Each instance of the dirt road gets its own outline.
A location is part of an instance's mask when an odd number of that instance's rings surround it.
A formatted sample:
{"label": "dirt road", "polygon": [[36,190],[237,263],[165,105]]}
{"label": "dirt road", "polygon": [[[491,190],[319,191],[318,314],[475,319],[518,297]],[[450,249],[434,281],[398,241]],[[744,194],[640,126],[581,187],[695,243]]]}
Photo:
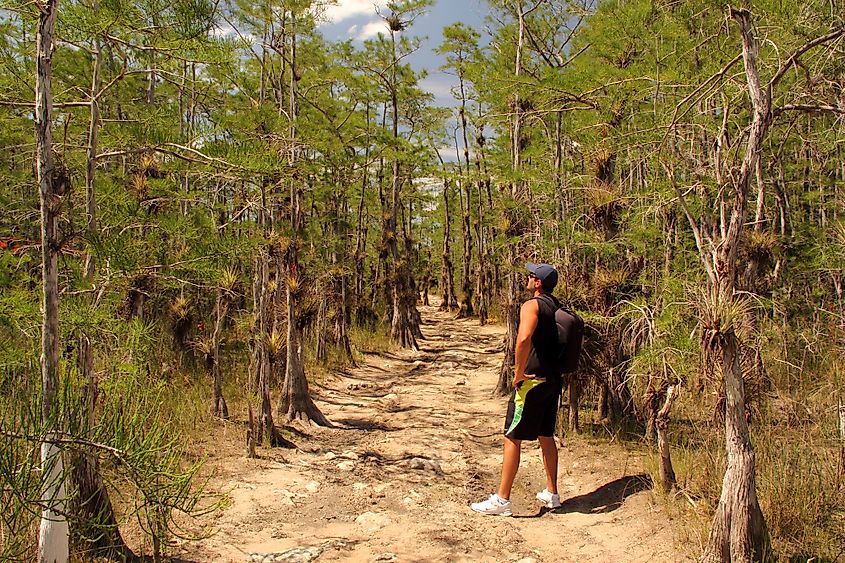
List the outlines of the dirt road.
{"label": "dirt road", "polygon": [[[215,536],[186,546],[179,554],[184,560],[233,562],[386,561],[554,562],[559,561],[687,561],[689,556],[678,546],[662,506],[651,496],[644,458],[614,445],[595,446],[580,438],[560,450],[560,495],[564,506],[553,511],[542,507],[533,497],[545,484],[537,445],[526,443],[513,494],[514,517],[483,516],[470,511],[468,503],[486,498],[497,486],[501,459],[501,430],[507,399],[491,397],[501,360],[502,326],[479,327],[476,320],[456,320],[432,307],[422,307],[424,340],[419,352],[405,351],[382,355],[367,354],[359,367],[311,389],[319,406],[337,428],[303,428],[298,450],[261,450],[262,459],[249,460],[237,449],[220,448],[210,462],[219,472],[213,486],[229,493],[232,504],[217,517]],[[231,441],[239,440],[241,429],[232,429]]]}

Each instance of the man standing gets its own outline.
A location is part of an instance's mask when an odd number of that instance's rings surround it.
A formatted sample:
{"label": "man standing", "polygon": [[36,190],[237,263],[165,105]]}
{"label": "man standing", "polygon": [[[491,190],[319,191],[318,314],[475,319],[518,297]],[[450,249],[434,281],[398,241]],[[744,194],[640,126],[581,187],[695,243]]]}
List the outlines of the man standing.
{"label": "man standing", "polygon": [[515,353],[514,391],[509,404],[505,423],[502,473],[498,491],[484,501],[471,504],[472,509],[483,514],[508,516],[512,515],[510,496],[520,460],[522,440],[539,440],[546,479],[546,488],[535,496],[548,508],[557,508],[561,506],[557,488],[558,449],[554,438],[557,410],[562,387],[562,378],[555,360],[557,352],[557,331],[554,314],[560,304],[551,294],[558,281],[558,273],[552,265],[527,263],[528,278],[527,289],[534,295],[521,306]]}

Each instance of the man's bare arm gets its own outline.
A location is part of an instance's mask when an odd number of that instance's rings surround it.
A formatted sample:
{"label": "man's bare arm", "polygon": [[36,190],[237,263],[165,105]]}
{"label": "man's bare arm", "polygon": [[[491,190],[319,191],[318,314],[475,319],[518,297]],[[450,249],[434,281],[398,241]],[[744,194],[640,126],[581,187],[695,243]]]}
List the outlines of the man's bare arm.
{"label": "man's bare arm", "polygon": [[514,387],[518,386],[521,381],[534,377],[527,375],[524,372],[532,345],[531,338],[537,326],[539,318],[539,307],[537,301],[533,299],[526,302],[521,306],[520,313],[520,321],[515,350],[515,374],[513,383]]}

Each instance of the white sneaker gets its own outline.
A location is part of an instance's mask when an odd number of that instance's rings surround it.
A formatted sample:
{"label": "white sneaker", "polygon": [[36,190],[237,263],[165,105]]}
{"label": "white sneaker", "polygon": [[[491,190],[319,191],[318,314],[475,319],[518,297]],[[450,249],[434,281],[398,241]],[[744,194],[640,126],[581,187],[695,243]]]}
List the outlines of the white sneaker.
{"label": "white sneaker", "polygon": [[501,498],[496,494],[492,494],[487,500],[480,502],[471,504],[472,510],[484,514],[489,515],[512,516],[511,503],[509,500]]}
{"label": "white sneaker", "polygon": [[560,497],[558,493],[550,493],[546,488],[544,490],[536,494],[536,498],[543,503],[546,507],[554,509],[561,507]]}

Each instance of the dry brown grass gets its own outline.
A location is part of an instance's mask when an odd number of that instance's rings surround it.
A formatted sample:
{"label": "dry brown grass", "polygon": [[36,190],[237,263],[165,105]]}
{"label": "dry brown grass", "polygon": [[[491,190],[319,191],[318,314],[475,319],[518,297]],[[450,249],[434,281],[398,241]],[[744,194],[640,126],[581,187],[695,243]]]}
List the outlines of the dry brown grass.
{"label": "dry brown grass", "polygon": [[[815,331],[784,344],[783,336],[768,339],[763,351],[771,390],[756,398],[749,419],[756,459],[757,493],[778,561],[842,561],[845,556],[845,483],[841,475],[840,449],[842,443],[838,433],[837,400],[842,388],[837,366],[840,362],[833,338]],[[685,523],[678,531],[690,541],[706,542],[711,518],[721,492],[721,484],[726,463],[723,426],[710,420],[715,397],[711,381],[700,394],[689,388],[672,413],[671,437],[673,444],[672,454],[680,491],[667,502],[681,513]],[[720,314],[719,323],[729,320]],[[656,479],[657,467],[655,460],[653,471]],[[812,354],[803,353],[803,349],[813,350]]]}

